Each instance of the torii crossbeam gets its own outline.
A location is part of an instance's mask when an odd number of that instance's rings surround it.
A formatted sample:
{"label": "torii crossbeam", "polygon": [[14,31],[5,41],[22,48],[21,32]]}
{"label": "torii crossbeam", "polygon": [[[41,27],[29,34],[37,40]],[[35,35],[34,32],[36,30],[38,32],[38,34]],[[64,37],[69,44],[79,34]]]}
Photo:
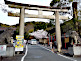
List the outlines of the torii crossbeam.
{"label": "torii crossbeam", "polygon": [[[9,16],[20,17],[20,18],[19,22],[20,20],[19,25],[20,23],[19,35],[23,35],[24,37],[24,19],[25,17],[30,18],[37,18],[50,19],[55,19],[56,21],[55,20],[56,30],[56,38],[57,42],[58,46],[57,44],[58,48],[58,51],[61,52],[61,37],[60,24],[59,19],[63,19],[64,20],[68,19],[68,17],[58,15],[60,14],[58,13],[62,11],[63,12],[67,12],[69,8],[70,7],[63,8],[53,7],[43,6],[35,5],[25,4],[13,2],[5,0],[5,4],[6,4],[11,8],[16,8],[20,9],[20,13],[13,13],[9,12],[8,15]],[[38,11],[38,15],[25,13],[25,9],[32,10],[37,10]],[[55,12],[55,15],[50,15],[46,16],[48,15],[43,15],[42,12],[43,11]]]}

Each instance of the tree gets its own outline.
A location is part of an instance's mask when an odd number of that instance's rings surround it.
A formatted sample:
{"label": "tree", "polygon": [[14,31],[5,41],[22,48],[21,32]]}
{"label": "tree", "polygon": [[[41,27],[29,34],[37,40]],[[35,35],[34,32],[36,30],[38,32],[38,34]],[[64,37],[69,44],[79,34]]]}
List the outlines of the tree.
{"label": "tree", "polygon": [[[55,4],[61,1],[59,0],[52,0],[50,4],[51,7]],[[69,0],[69,2],[73,2],[73,0]],[[59,3],[58,5],[60,5]]]}
{"label": "tree", "polygon": [[47,25],[47,27],[52,27],[53,26],[52,21],[51,19],[50,21]]}
{"label": "tree", "polygon": [[74,25],[72,20],[68,20],[70,21],[65,22],[62,24],[61,25],[61,29],[62,33],[67,33],[67,31],[69,35],[70,31],[74,30]]}
{"label": "tree", "polygon": [[27,32],[31,33],[35,30],[33,29],[31,29]]}
{"label": "tree", "polygon": [[29,35],[26,31],[24,34],[24,37],[26,40],[29,39]]}
{"label": "tree", "polygon": [[56,3],[61,1],[60,0],[52,0],[50,4],[50,6],[52,6]]}
{"label": "tree", "polygon": [[[44,29],[45,31],[46,27],[46,23],[42,22],[36,22],[34,27],[34,31],[38,31],[36,30],[41,29],[39,30]],[[42,24],[42,25],[41,26],[41,24]]]}
{"label": "tree", "polygon": [[73,2],[73,0],[69,0],[69,2]]}

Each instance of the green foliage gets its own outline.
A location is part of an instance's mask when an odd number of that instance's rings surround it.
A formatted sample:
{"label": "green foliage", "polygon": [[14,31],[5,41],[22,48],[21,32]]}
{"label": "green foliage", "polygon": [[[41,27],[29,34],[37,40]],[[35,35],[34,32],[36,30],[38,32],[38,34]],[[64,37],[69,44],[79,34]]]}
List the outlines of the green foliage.
{"label": "green foliage", "polygon": [[16,32],[17,36],[19,33],[19,29],[17,29]]}
{"label": "green foliage", "polygon": [[52,27],[53,25],[51,21],[47,24],[47,27]]}
{"label": "green foliage", "polygon": [[42,30],[40,29],[44,29],[45,31],[46,27],[46,23],[42,22],[36,22],[34,28],[35,31],[39,29]]}
{"label": "green foliage", "polygon": [[52,6],[56,3],[61,1],[60,0],[52,0],[50,4],[50,6]]}
{"label": "green foliage", "polygon": [[61,29],[62,33],[64,33],[72,31],[77,31],[81,36],[81,20],[77,20],[75,17],[74,19],[63,23],[62,25],[61,23]]}
{"label": "green foliage", "polygon": [[41,30],[42,29],[50,31],[48,30],[52,29],[50,28],[54,26],[51,22],[50,20],[50,23],[40,22],[33,22],[35,21],[31,22],[31,24],[30,23],[30,22],[25,23],[25,26],[29,24],[31,25],[32,24],[33,24],[34,28],[34,29],[27,30],[29,31],[27,33],[25,30],[25,35],[24,33],[25,39],[27,39],[29,38],[29,34],[28,33],[30,33],[34,31]]}
{"label": "green foliage", "polygon": [[75,17],[73,20],[74,24],[78,21]]}
{"label": "green foliage", "polygon": [[35,30],[33,29],[31,29],[27,32],[31,33]]}
{"label": "green foliage", "polygon": [[69,0],[69,2],[73,2],[73,0]]}
{"label": "green foliage", "polygon": [[4,24],[0,23],[0,26],[3,27],[11,27],[11,26]]}
{"label": "green foliage", "polygon": [[74,30],[74,25],[72,20],[66,22],[62,24],[61,25],[61,29],[63,33],[68,32],[70,31],[68,30]]}
{"label": "green foliage", "polygon": [[24,35],[24,37],[26,40],[29,39],[29,34],[25,32]]}
{"label": "green foliage", "polygon": [[[41,22],[36,22],[32,21],[34,22],[26,22],[25,25],[25,31],[24,35],[25,39],[28,39],[29,37],[29,33],[34,32],[32,31],[42,30],[40,29],[48,30],[48,31],[54,26],[51,21],[49,23]],[[15,24],[17,25],[12,26],[17,28],[15,32],[15,35],[18,35],[19,33],[19,24]],[[34,26],[34,30],[33,28]],[[32,26],[33,26],[33,27],[32,28]],[[15,37],[14,36],[14,38],[15,38]]]}
{"label": "green foliage", "polygon": [[[59,0],[52,0],[50,4],[51,7],[55,4],[61,1]],[[69,2],[73,2],[73,0],[69,0]],[[60,5],[61,4],[57,5],[60,6]]]}

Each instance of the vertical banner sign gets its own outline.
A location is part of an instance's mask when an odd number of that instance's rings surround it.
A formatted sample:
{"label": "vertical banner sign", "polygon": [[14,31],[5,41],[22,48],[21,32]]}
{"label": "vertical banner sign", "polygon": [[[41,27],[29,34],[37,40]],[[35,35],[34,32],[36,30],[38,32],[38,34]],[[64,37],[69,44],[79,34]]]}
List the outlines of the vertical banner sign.
{"label": "vertical banner sign", "polygon": [[24,36],[18,35],[16,35],[16,39],[17,39],[15,47],[15,51],[23,51],[24,46],[23,45],[24,40]]}

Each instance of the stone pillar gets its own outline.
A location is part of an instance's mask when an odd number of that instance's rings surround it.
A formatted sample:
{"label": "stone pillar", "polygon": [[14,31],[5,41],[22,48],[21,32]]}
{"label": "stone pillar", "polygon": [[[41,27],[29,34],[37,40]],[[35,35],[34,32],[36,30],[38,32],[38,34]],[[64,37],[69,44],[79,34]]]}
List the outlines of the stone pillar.
{"label": "stone pillar", "polygon": [[20,18],[19,22],[20,26],[19,31],[19,35],[25,36],[24,35],[24,15],[25,17],[24,13],[25,15],[25,10],[23,6],[20,10]]}
{"label": "stone pillar", "polygon": [[57,10],[55,13],[56,22],[55,20],[56,30],[56,39],[57,43],[58,51],[61,52],[61,32],[60,27],[59,16],[59,12]]}

